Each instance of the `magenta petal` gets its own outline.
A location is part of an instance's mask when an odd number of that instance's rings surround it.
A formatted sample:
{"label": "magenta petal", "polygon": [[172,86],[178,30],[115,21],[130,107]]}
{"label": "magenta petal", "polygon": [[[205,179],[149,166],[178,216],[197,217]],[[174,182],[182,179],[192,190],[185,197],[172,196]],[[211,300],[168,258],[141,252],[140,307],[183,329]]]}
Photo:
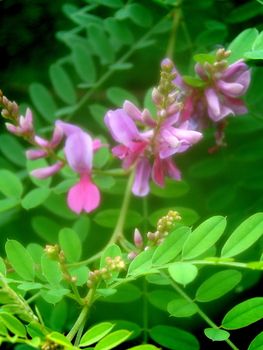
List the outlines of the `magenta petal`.
{"label": "magenta petal", "polygon": [[90,212],[97,208],[100,202],[100,193],[96,185],[93,184],[88,176],[83,176],[78,183],[71,188],[68,193],[67,202],[70,209],[79,215],[82,211]]}
{"label": "magenta petal", "polygon": [[223,72],[222,77],[223,80],[227,80],[236,81],[241,74],[248,70],[248,66],[241,60],[238,60],[232,64]]}
{"label": "magenta petal", "polygon": [[149,192],[149,180],[151,172],[151,166],[148,159],[147,158],[143,158],[138,161],[138,163],[136,167],[135,179],[133,184],[132,191],[135,195],[140,196],[146,196]]}
{"label": "magenta petal", "polygon": [[180,171],[172,161],[171,159],[167,159],[166,162],[166,166],[167,172],[169,176],[170,177],[176,180],[180,180],[181,178],[181,173]]}
{"label": "magenta petal", "polygon": [[59,171],[64,165],[63,162],[58,162],[52,165],[47,167],[41,168],[36,169],[30,172],[30,175],[37,178],[42,179],[49,177],[53,175]]}
{"label": "magenta petal", "polygon": [[67,139],[65,145],[64,151],[65,151],[66,158],[71,168],[76,172],[81,173],[85,173],[89,172],[92,166],[93,152],[93,146],[91,137],[87,133],[80,131],[70,135]]}
{"label": "magenta petal", "polygon": [[39,149],[35,150],[31,149],[26,151],[26,158],[30,160],[34,160],[46,157],[48,153],[47,152],[46,150]]}
{"label": "magenta petal", "polygon": [[128,116],[134,120],[141,121],[142,121],[142,114],[140,110],[131,102],[127,100],[126,99],[123,105],[123,109],[127,114]]}
{"label": "magenta petal", "polygon": [[235,82],[231,83],[223,81],[224,80],[219,80],[217,83],[217,87],[219,88],[221,92],[228,96],[233,97],[237,97],[243,94],[244,87],[240,84]]}
{"label": "magenta petal", "polygon": [[152,178],[155,183],[161,187],[164,187],[164,169],[165,171],[163,164],[163,160],[162,160],[158,157],[156,157],[154,161],[152,173]]}

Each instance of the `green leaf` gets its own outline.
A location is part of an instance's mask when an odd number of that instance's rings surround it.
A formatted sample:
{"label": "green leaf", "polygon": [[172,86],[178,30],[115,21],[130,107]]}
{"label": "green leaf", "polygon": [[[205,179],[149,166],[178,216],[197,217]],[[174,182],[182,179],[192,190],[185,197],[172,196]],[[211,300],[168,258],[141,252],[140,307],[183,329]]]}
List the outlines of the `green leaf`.
{"label": "green leaf", "polygon": [[262,60],[263,58],[263,49],[255,51],[249,51],[244,53],[243,57],[246,59],[251,60]]}
{"label": "green leaf", "polygon": [[195,299],[200,302],[208,302],[215,299],[219,298],[227,293],[238,285],[242,278],[242,274],[238,271],[229,269],[230,270],[225,270],[218,272],[214,274],[202,283],[197,290]]}
{"label": "green leaf", "polygon": [[19,198],[21,197],[23,190],[23,186],[20,180],[15,174],[8,170],[0,170],[0,192],[2,192],[6,197],[10,197]]}
{"label": "green leaf", "polygon": [[172,350],[180,350],[178,349],[187,350],[199,350],[199,345],[198,341],[192,334],[188,332],[175,327],[167,326],[163,325],[159,325],[152,328],[149,333],[151,338],[157,343],[166,348]]}
{"label": "green leaf", "polygon": [[96,152],[94,155],[93,161],[93,165],[94,167],[99,169],[105,166],[109,160],[111,155],[109,150],[107,147],[103,147],[96,151]]}
{"label": "green leaf", "polygon": [[32,83],[29,88],[29,92],[31,100],[32,100],[37,110],[45,120],[53,122],[55,117],[55,112],[57,108],[57,107],[52,96],[45,86],[39,83]]}
{"label": "green leaf", "polygon": [[73,85],[68,75],[62,66],[58,64],[52,64],[49,69],[49,73],[52,84],[56,93],[60,98],[65,103],[70,105],[75,103],[77,99],[76,93]]}
{"label": "green leaf", "polygon": [[197,54],[193,56],[193,59],[197,62],[201,64],[203,64],[207,62],[211,64],[213,64],[214,63],[216,59],[215,55],[209,54]]}
{"label": "green leaf", "polygon": [[79,44],[77,44],[72,46],[72,57],[74,66],[80,78],[84,81],[90,83],[88,84],[93,84],[96,80],[96,69],[92,58],[89,51],[86,46]]}
{"label": "green leaf", "polygon": [[211,158],[204,159],[195,163],[190,168],[190,174],[193,178],[198,179],[210,179],[210,178],[218,175],[219,174],[224,172],[226,164],[225,161],[220,154],[216,155],[211,159]]}
{"label": "green leaf", "polygon": [[152,264],[151,259],[154,252],[154,249],[150,249],[142,252],[137,256],[135,258],[131,263],[128,270],[128,275],[132,275],[135,276],[146,273],[147,272],[151,269]]}
{"label": "green leaf", "polygon": [[57,261],[51,260],[48,256],[44,254],[41,258],[41,264],[42,272],[45,277],[50,284],[56,286],[58,285],[62,278],[62,273],[60,269],[59,264]]}
{"label": "green leaf", "polygon": [[149,292],[147,296],[150,303],[157,308],[166,312],[168,303],[178,297],[178,294],[173,291],[169,290],[161,289],[156,289],[156,290]]}
{"label": "green leaf", "polygon": [[107,350],[112,349],[125,341],[130,335],[132,333],[126,330],[119,330],[109,334],[98,342],[95,347],[94,350]]}
{"label": "green leaf", "polygon": [[6,251],[7,257],[10,263],[19,276],[20,276],[26,280],[32,281],[34,278],[35,273],[34,270],[34,264],[33,260],[31,256],[25,248],[18,242],[14,240],[8,240],[5,245],[5,249]]}
{"label": "green leaf", "polygon": [[74,347],[68,339],[67,337],[60,333],[56,332],[53,332],[49,334],[48,333],[47,338],[52,341],[56,344],[62,345],[64,347],[68,350],[74,350],[78,349]]}
{"label": "green leaf", "polygon": [[41,289],[42,288],[42,284],[38,283],[30,282],[25,282],[23,283],[18,285],[18,289],[26,291],[37,289]]}
{"label": "green leaf", "polygon": [[[259,35],[257,37],[253,44],[252,49],[254,51],[262,50],[263,48],[263,31],[261,31]],[[263,11],[263,6],[262,9]]]}
{"label": "green leaf", "polygon": [[263,332],[260,333],[253,339],[248,348],[248,350],[262,350],[263,348]]}
{"label": "green leaf", "polygon": [[73,229],[78,235],[81,241],[84,242],[88,235],[90,230],[91,221],[89,217],[87,216],[83,216],[76,220],[73,225]]}
{"label": "green leaf", "polygon": [[0,273],[5,276],[6,274],[6,266],[4,261],[2,257],[0,257]]}
{"label": "green leaf", "polygon": [[128,100],[134,103],[134,104],[138,104],[136,97],[135,97],[129,92],[122,88],[118,87],[111,87],[107,90],[106,95],[110,102],[111,102],[117,106],[121,106],[123,104],[125,100]]}
{"label": "green leaf", "polygon": [[[99,213],[95,215],[94,220],[97,224],[103,227],[114,228],[117,222],[119,215],[119,209],[106,209],[108,210],[103,210],[99,212]],[[124,226],[125,228],[129,228],[138,226],[141,222],[142,220],[142,216],[137,212],[132,210],[128,210],[127,216],[130,220],[126,220]]]}
{"label": "green leaf", "polygon": [[177,198],[182,196],[186,194],[189,190],[189,185],[184,181],[175,181],[171,179],[167,179],[164,188],[160,188],[160,187],[153,183],[151,185],[151,194],[152,194],[158,197],[165,198]]}
{"label": "green leaf", "polygon": [[112,1],[104,0],[96,0],[93,2],[97,2],[95,3],[106,6],[112,8],[118,8],[123,6],[123,1],[121,0],[110,0]]}
{"label": "green leaf", "polygon": [[183,76],[183,81],[187,84],[194,87],[203,87],[207,84],[204,81],[199,78],[190,76]]}
{"label": "green leaf", "polygon": [[[35,169],[42,168],[48,166],[48,164],[46,160],[44,159],[38,159],[36,160],[27,160],[27,165],[26,163],[28,173]],[[30,178],[31,180],[36,186],[41,187],[49,187],[49,186],[51,182],[51,177],[44,179],[37,179],[37,178],[30,175]]]}
{"label": "green leaf", "polygon": [[227,313],[224,318],[222,322],[222,327],[228,329],[237,329],[245,327],[263,318],[263,297],[257,297],[246,300],[235,306],[229,311]]}
{"label": "green leaf", "polygon": [[152,25],[153,20],[151,12],[147,8],[142,5],[138,4],[129,4],[122,8],[117,12],[115,16],[119,19],[123,19],[130,18],[133,22],[139,26],[144,27],[148,27]]}
{"label": "green leaf", "polygon": [[77,267],[69,268],[69,272],[72,277],[74,277],[75,281],[74,283],[78,286],[81,286],[87,283],[88,278],[89,274],[89,270],[88,267],[84,266],[81,266]]}
{"label": "green leaf", "polygon": [[11,162],[20,167],[24,168],[26,159],[25,157],[25,153],[24,149],[19,141],[14,136],[7,134],[4,134],[0,135],[0,150],[5,157]]}
{"label": "green leaf", "polygon": [[222,235],[225,229],[226,225],[226,219],[221,216],[215,216],[210,218],[198,226],[188,237],[183,248],[183,259],[192,259],[202,254],[217,242]]}
{"label": "green leaf", "polygon": [[189,263],[183,262],[176,262],[171,264],[170,264],[168,268],[168,271],[173,280],[178,283],[181,284],[185,285],[193,281],[196,277],[198,273],[198,270],[196,266]]}
{"label": "green leaf", "polygon": [[47,291],[43,290],[42,289],[41,294],[42,298],[47,302],[53,304],[55,304],[61,301],[65,295],[69,294],[70,292],[70,290],[65,288],[59,288],[56,286],[53,287],[55,288]]}
{"label": "green leaf", "polygon": [[254,244],[263,234],[263,213],[256,213],[250,217],[240,224],[230,236],[227,240],[222,249],[221,256],[224,257],[232,257],[237,255],[244,251]]}
{"label": "green leaf", "polygon": [[4,312],[0,312],[0,318],[3,323],[7,329],[11,331],[14,334],[20,337],[25,338],[26,336],[26,330],[23,324],[16,318],[12,315],[8,313]]}
{"label": "green leaf", "polygon": [[67,206],[65,196],[60,196],[53,194],[51,194],[48,198],[43,204],[44,207],[53,214],[66,219],[76,219],[77,217],[77,215],[71,211],[70,210]]}
{"label": "green leaf", "polygon": [[130,283],[125,283],[125,284],[118,287],[116,292],[113,294],[111,294],[104,299],[100,299],[103,301],[113,303],[127,303],[132,302],[139,299],[141,296],[141,290],[137,287],[134,285]]}
{"label": "green leaf", "polygon": [[104,121],[104,118],[107,111],[107,108],[101,105],[97,104],[92,104],[88,106],[90,113],[92,117],[98,125],[104,129],[106,128]]}
{"label": "green leaf", "polygon": [[154,346],[155,345],[143,344],[145,345],[140,345],[132,347],[133,348],[128,348],[128,350],[156,350],[160,349]]}
{"label": "green leaf", "polygon": [[133,43],[134,39],[132,32],[125,23],[110,17],[111,18],[107,18],[104,20],[104,24],[106,29],[109,33],[113,42],[117,42],[120,46],[125,45],[130,45]]}
{"label": "green leaf", "polygon": [[230,23],[239,23],[244,22],[254,17],[259,16],[263,13],[263,11],[262,6],[258,3],[254,1],[251,1],[234,8],[228,15],[225,20]]}
{"label": "green leaf", "polygon": [[6,211],[7,211],[18,206],[20,204],[20,200],[16,198],[4,198],[6,199],[1,199],[0,202],[0,213]]}
{"label": "green leaf", "polygon": [[22,207],[28,210],[36,207],[42,204],[47,199],[51,192],[49,188],[43,187],[42,188],[38,188],[34,189],[27,193],[25,197],[22,199],[21,203]]}
{"label": "green leaf", "polygon": [[182,298],[176,298],[168,303],[167,310],[171,316],[176,317],[189,317],[195,314],[198,310],[198,306],[194,303]]}
{"label": "green leaf", "polygon": [[93,49],[97,56],[99,56],[100,60],[103,65],[113,63],[115,58],[115,54],[113,49],[110,44],[110,42],[102,26],[94,25],[96,24],[91,24],[88,28],[88,37],[91,45]]}
{"label": "green leaf", "polygon": [[69,228],[63,228],[59,233],[59,244],[64,253],[67,260],[70,263],[79,261],[80,258],[82,253],[82,245],[80,240],[78,236],[75,231]]}
{"label": "green leaf", "polygon": [[44,339],[45,338],[44,327],[37,322],[32,321],[26,326],[28,334],[33,338],[38,337],[42,339]]}
{"label": "green leaf", "polygon": [[155,265],[163,265],[167,263],[176,258],[181,251],[184,243],[191,231],[190,228],[186,227],[179,227],[172,232],[168,236],[163,242],[161,245],[159,245],[154,253],[152,260],[152,264]]}
{"label": "green leaf", "polygon": [[115,325],[109,322],[102,322],[104,323],[100,323],[94,326],[87,331],[85,332],[80,341],[80,342],[79,346],[82,347],[90,345],[97,342],[104,337],[111,331],[114,326]]}
{"label": "green leaf", "polygon": [[213,341],[224,341],[228,339],[230,335],[230,333],[224,330],[212,328],[208,328],[204,329],[204,332],[207,337],[208,338]]}
{"label": "green leaf", "polygon": [[228,59],[229,63],[232,63],[239,59],[243,57],[244,53],[251,50],[254,42],[258,35],[258,33],[257,29],[253,28],[248,28],[242,32],[232,41],[228,47],[228,50],[231,50],[231,54]]}
{"label": "green leaf", "polygon": [[31,223],[34,230],[38,235],[40,237],[45,241],[51,243],[57,243],[57,238],[60,227],[56,222],[44,216],[34,216],[32,219]]}

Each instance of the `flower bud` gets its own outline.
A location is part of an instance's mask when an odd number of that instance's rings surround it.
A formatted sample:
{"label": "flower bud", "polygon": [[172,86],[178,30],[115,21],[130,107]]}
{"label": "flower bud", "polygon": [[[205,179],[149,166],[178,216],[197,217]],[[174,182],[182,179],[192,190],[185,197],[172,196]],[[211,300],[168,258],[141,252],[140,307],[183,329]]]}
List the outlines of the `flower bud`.
{"label": "flower bud", "polygon": [[143,245],[143,239],[141,234],[139,230],[136,228],[134,232],[134,238],[133,236],[134,243],[136,247],[141,248]]}

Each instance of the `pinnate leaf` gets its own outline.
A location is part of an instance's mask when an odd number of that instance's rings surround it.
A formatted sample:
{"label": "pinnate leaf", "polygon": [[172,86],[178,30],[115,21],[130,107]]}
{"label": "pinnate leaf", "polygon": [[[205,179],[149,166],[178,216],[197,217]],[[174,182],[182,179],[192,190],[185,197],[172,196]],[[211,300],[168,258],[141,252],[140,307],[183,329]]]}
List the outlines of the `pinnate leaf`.
{"label": "pinnate leaf", "polygon": [[50,66],[49,72],[52,84],[56,93],[61,99],[61,100],[67,104],[73,104],[76,102],[77,96],[76,98],[76,93],[73,85],[68,75],[62,66],[58,64],[54,64]]}
{"label": "pinnate leaf", "polygon": [[112,349],[116,347],[120,344],[124,342],[130,335],[132,333],[126,330],[118,330],[114,332],[109,334],[104,338],[99,341],[96,345],[94,349],[95,350],[107,350]]}
{"label": "pinnate leaf", "polygon": [[79,260],[81,256],[82,252],[82,247],[81,242],[78,236],[75,231],[69,228],[63,228],[59,233],[59,242],[60,246],[62,249],[68,262],[75,262]]}
{"label": "pinnate leaf", "polygon": [[222,327],[228,329],[237,329],[245,327],[263,318],[263,297],[257,297],[246,300],[235,306],[229,311],[227,313],[224,318],[222,322]]}
{"label": "pinnate leaf", "polygon": [[253,28],[248,28],[242,32],[232,41],[228,47],[228,50],[231,50],[231,55],[230,55],[228,60],[231,64],[232,63],[243,57],[244,53],[251,50],[252,47],[254,42],[258,35],[258,33],[257,29]]}
{"label": "pinnate leaf", "polygon": [[42,204],[47,199],[51,192],[49,188],[45,187],[40,187],[42,188],[37,188],[32,190],[26,194],[26,195],[21,202],[22,207],[27,210],[34,208]]}
{"label": "pinnate leaf", "polygon": [[35,273],[34,268],[34,263],[32,258],[28,251],[24,248],[22,244],[15,240],[8,240],[6,243],[5,248],[7,256],[8,259],[10,263],[19,276],[20,276],[26,280],[32,281],[34,278]]}
{"label": "pinnate leaf", "polygon": [[220,329],[211,328],[207,328],[203,330],[205,331],[204,332],[207,337],[208,338],[213,341],[224,341],[228,339],[230,335],[230,333],[224,330]]}
{"label": "pinnate leaf", "polygon": [[48,90],[45,86],[39,83],[32,83],[29,88],[29,92],[31,99],[33,102],[37,110],[41,115],[43,118],[50,122],[50,121],[54,122],[55,112],[57,108],[56,105],[52,96]]}
{"label": "pinnate leaf", "polygon": [[111,331],[114,326],[115,325],[109,322],[102,322],[104,323],[100,323],[94,326],[87,331],[85,332],[80,341],[80,345],[78,346],[82,347],[90,345],[96,342],[97,342],[104,337]]}
{"label": "pinnate leaf", "polygon": [[183,250],[183,259],[192,259],[202,254],[212,246],[216,243],[223,233],[226,226],[226,219],[221,216],[215,216],[210,218],[198,226],[189,236],[184,245]]}
{"label": "pinnate leaf", "polygon": [[5,312],[1,312],[0,315],[0,319],[8,330],[9,330],[14,334],[21,337],[26,337],[26,331],[25,327],[17,318],[10,314]]}
{"label": "pinnate leaf", "polygon": [[256,213],[247,219],[239,225],[236,229],[230,236],[223,246],[221,254],[222,257],[232,257],[237,255],[241,253],[247,249],[251,246],[262,236],[263,232],[263,213]]}
{"label": "pinnate leaf", "polygon": [[171,264],[170,264],[168,268],[168,271],[170,275],[174,281],[180,284],[185,285],[193,281],[196,277],[198,273],[198,270],[196,266],[189,263],[183,262],[176,262]]}
{"label": "pinnate leaf", "polygon": [[263,348],[263,332],[262,332],[258,334],[252,341],[249,346],[248,350],[262,350]]}
{"label": "pinnate leaf", "polygon": [[23,191],[23,186],[20,180],[15,174],[8,170],[0,170],[0,192],[1,192],[7,197],[21,198],[20,197]]}

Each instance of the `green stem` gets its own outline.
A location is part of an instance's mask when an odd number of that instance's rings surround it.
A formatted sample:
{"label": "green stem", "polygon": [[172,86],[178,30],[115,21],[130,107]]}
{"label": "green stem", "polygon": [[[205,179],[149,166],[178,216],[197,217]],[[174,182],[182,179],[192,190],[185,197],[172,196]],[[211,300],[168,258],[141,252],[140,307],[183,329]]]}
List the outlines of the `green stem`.
{"label": "green stem", "polygon": [[146,280],[144,277],[143,284],[143,343],[146,344],[147,344],[148,340],[148,301],[147,297],[148,289],[148,285]]}
{"label": "green stem", "polygon": [[103,251],[110,245],[123,238],[123,230],[126,218],[130,200],[131,194],[131,190],[134,178],[134,171],[132,171],[128,180],[127,186],[125,191],[122,205],[117,223],[113,232],[111,238],[107,244],[104,249],[103,249],[99,252],[91,257],[85,260],[75,263],[69,264],[66,266],[70,267],[74,267],[83,265],[87,265],[92,262],[96,261],[101,256]]}
{"label": "green stem", "polygon": [[181,18],[181,10],[178,6],[174,11],[173,16],[173,23],[171,32],[167,47],[166,56],[167,57],[172,59],[175,45],[177,32],[178,28]]}
{"label": "green stem", "polygon": [[[166,273],[161,273],[161,275],[162,275],[169,278],[170,282],[170,284],[177,292],[180,295],[186,300],[190,303],[194,303],[194,300],[189,297]],[[219,328],[202,310],[197,304],[195,304],[197,307],[197,312],[202,319],[212,328],[218,330]],[[226,339],[225,342],[234,350],[239,350],[232,342],[230,339]]]}
{"label": "green stem", "polygon": [[78,337],[76,338],[76,342],[80,340],[79,339],[81,336],[87,317],[91,306],[94,300],[96,290],[95,288],[91,288],[88,293],[84,300],[85,300],[85,304],[82,309],[75,323],[72,328],[67,335],[67,338],[71,341],[78,332]]}

